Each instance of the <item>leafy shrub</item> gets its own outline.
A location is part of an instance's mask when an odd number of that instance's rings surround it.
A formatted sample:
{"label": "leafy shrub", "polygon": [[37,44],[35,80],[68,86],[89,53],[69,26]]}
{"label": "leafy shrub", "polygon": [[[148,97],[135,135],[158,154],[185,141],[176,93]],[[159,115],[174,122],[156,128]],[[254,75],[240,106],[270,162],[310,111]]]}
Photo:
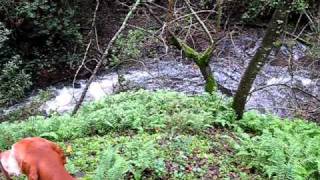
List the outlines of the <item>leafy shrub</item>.
{"label": "leafy shrub", "polygon": [[121,156],[117,154],[115,149],[111,147],[108,147],[106,151],[103,154],[100,159],[100,162],[97,168],[95,177],[94,178],[94,179],[99,180],[106,180],[104,179],[113,180],[118,180],[123,178],[124,174],[128,171],[129,167],[129,165]]}
{"label": "leafy shrub", "polygon": [[102,137],[94,137],[79,139],[77,139],[71,142],[72,148],[74,151],[69,155],[70,160],[68,164],[72,164],[78,171],[87,172],[87,177],[90,179],[108,179],[113,177],[116,179],[122,179],[118,177],[128,176],[133,177],[136,179],[140,179],[144,178],[144,175],[152,173],[153,176],[160,177],[165,170],[164,160],[161,157],[162,155],[156,142],[160,135],[158,134],[151,135],[146,133],[142,133],[133,136],[129,136],[116,134],[113,134]]}
{"label": "leafy shrub", "polygon": [[266,174],[269,178],[278,179],[320,179],[320,156],[319,152],[320,140],[320,128],[315,124],[311,123],[307,123],[301,120],[282,120],[276,117],[260,115],[251,112],[246,114],[246,116],[240,122],[240,126],[248,133],[242,133],[241,138],[241,144],[239,147],[237,156],[239,157],[241,162],[251,168],[256,169]]}
{"label": "leafy shrub", "polygon": [[[247,5],[248,9],[247,9],[246,13],[244,13],[242,18],[247,21],[250,21],[255,19],[259,17],[267,17],[271,15],[273,9],[277,7],[279,2],[283,1],[281,0],[248,0],[246,1]],[[292,11],[297,12],[301,11],[309,7],[309,1],[307,0],[294,0],[291,9]]]}
{"label": "leafy shrub", "polygon": [[8,42],[11,31],[6,28],[3,23],[0,22],[0,106],[11,104],[17,100],[21,99],[24,95],[25,91],[30,88],[31,84],[31,78],[29,74],[22,68],[22,61],[19,55],[14,54],[8,47]]}
{"label": "leafy shrub", "polygon": [[7,62],[0,73],[0,105],[7,104],[11,104],[16,101],[20,99],[25,96],[24,95],[25,91],[30,88],[31,84],[31,76],[28,74],[20,67],[22,63],[19,56],[14,56],[11,61]]}
{"label": "leafy shrub", "polygon": [[113,48],[112,49],[112,65],[117,65],[123,61],[127,61],[131,59],[136,59],[140,57],[141,53],[140,49],[141,49],[143,45],[143,41],[145,40],[145,34],[146,33],[141,30],[129,30],[127,34],[126,35],[122,35],[117,39]]}
{"label": "leafy shrub", "polygon": [[[225,105],[219,97],[207,95],[194,97],[185,95],[180,93],[161,91],[157,92],[139,91],[137,92],[123,93],[113,96],[107,97],[103,100],[88,104],[82,108],[76,116],[72,117],[70,115],[54,116],[48,119],[40,116],[31,118],[25,122],[17,123],[4,123],[0,124],[0,140],[0,148],[4,148],[9,146],[18,139],[30,136],[40,136],[45,134],[47,138],[60,141],[96,135],[104,135],[110,132],[125,132],[129,131],[138,132],[165,132],[169,131],[198,133],[213,126],[215,120],[220,118],[225,114],[232,112],[231,108]],[[234,115],[228,118],[234,119]]]}
{"label": "leafy shrub", "polygon": [[3,47],[4,49],[5,43],[9,38],[8,36],[11,34],[10,30],[7,29],[4,24],[0,22],[0,46],[1,50]]}
{"label": "leafy shrub", "polygon": [[[64,6],[57,1],[45,0],[34,0],[30,1],[26,0],[15,2],[0,0],[0,11],[1,15],[0,20],[0,71],[4,72],[12,71],[18,76],[8,83],[16,83],[22,87],[17,90],[17,95],[5,99],[1,98],[5,103],[17,100],[23,96],[21,92],[30,87],[30,81],[35,82],[40,82],[47,85],[48,83],[46,78],[51,79],[50,74],[58,70],[64,69],[68,72],[72,66],[78,62],[77,54],[73,54],[74,46],[79,45],[81,41],[81,36],[79,32],[79,27],[74,20],[74,9],[68,6]],[[0,84],[7,83],[5,80],[12,77],[5,75],[0,80]],[[25,84],[18,79],[25,75]],[[14,72],[19,68],[21,72]],[[8,89],[15,89],[10,85]],[[35,81],[40,79],[44,81]]]}
{"label": "leafy shrub", "polygon": [[[163,169],[165,168],[163,160],[158,158],[160,154],[159,155],[159,150],[157,150],[155,141],[154,140],[150,140],[148,136],[143,135],[139,137],[132,139],[128,142],[124,144],[120,143],[118,146],[119,149],[127,159],[127,161],[130,165],[130,171],[133,175],[134,179],[142,179],[144,171],[148,171],[157,170],[159,171],[153,173],[157,174],[157,176],[161,175]],[[129,139],[123,138],[119,140],[123,140],[125,141]]]}
{"label": "leafy shrub", "polygon": [[[45,0],[36,0],[32,1],[23,1],[16,5],[15,9],[17,18],[23,21],[20,27],[14,28],[13,31],[17,33],[17,39],[24,38],[31,51],[30,53],[22,50],[22,54],[26,61],[29,61],[27,65],[30,69],[35,68],[38,70],[46,68],[50,71],[55,70],[62,63],[65,65],[69,65],[72,61],[66,56],[73,45],[81,40],[81,36],[79,32],[79,27],[73,22],[74,10],[68,7],[62,7],[56,2]],[[28,33],[24,30],[26,25],[31,26]],[[38,45],[36,45],[31,41],[36,41]]]}

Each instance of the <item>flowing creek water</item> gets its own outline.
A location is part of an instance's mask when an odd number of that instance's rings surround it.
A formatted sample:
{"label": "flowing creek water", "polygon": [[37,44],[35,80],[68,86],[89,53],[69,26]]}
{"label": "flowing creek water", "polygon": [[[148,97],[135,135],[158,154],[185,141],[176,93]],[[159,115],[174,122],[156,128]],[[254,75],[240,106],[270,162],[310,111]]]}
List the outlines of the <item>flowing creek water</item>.
{"label": "flowing creek water", "polygon": [[[164,89],[173,90],[190,94],[199,94],[204,92],[204,82],[198,68],[190,61],[175,55],[169,55],[162,58],[146,58],[132,66],[120,68],[119,73],[112,72],[105,74],[99,75],[89,88],[85,101],[87,102],[100,99],[106,96],[119,91],[118,73],[125,79],[125,85],[127,89],[139,89],[141,88],[151,90]],[[248,100],[246,108],[259,110],[263,113],[271,113],[283,116],[294,116],[298,107],[303,108],[307,105],[310,105],[314,98],[320,98],[320,79],[317,73],[305,68],[300,68],[290,72],[288,66],[271,65],[273,60],[279,60],[278,56],[271,56],[269,64],[265,66],[263,70],[257,78],[254,85],[253,92]],[[212,60],[211,67],[215,77],[220,85],[232,92],[236,91],[241,75],[249,61],[259,46],[261,40],[258,32],[249,32],[236,37],[227,38],[219,44],[217,53]],[[54,97],[42,105],[40,108],[48,114],[52,112],[64,113],[71,111],[85,86],[86,80],[79,80],[75,88],[70,84],[64,84],[47,88],[54,94]],[[291,52],[286,48],[281,48],[281,53],[285,55],[290,55],[294,61],[298,61],[305,56],[307,48],[298,43]],[[33,95],[24,102],[6,109],[2,110],[2,114],[7,114],[17,108],[32,101]],[[303,91],[295,92],[289,88],[289,86],[302,88]],[[319,106],[320,102],[315,102],[315,106]],[[258,89],[262,90],[256,91]]]}

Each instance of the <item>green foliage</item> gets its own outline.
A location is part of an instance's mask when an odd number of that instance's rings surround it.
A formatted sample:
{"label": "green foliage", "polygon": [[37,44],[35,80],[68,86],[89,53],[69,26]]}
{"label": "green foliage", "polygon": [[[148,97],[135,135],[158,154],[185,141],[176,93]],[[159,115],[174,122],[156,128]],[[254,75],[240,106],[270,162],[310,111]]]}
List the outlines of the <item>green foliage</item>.
{"label": "green foliage", "polygon": [[[309,50],[308,54],[312,59],[318,59],[316,58],[320,57],[320,45],[319,47],[320,42],[314,42],[312,48],[310,48],[310,52]],[[320,35],[320,30],[319,33]]]}
{"label": "green foliage", "polygon": [[[63,69],[67,71],[74,65],[78,63],[77,55],[69,52],[74,51],[74,46],[80,44],[81,40],[81,36],[79,32],[79,25],[75,24],[74,19],[74,10],[69,7],[63,6],[56,1],[44,0],[34,0],[30,1],[24,0],[17,2],[0,0],[0,10],[1,14],[0,23],[0,94],[0,105],[9,104],[23,98],[26,89],[30,88],[31,83],[44,77],[50,76],[50,73]],[[46,78],[40,82],[46,84]],[[3,93],[8,91],[10,93]]]}
{"label": "green foliage", "polygon": [[10,30],[7,29],[4,24],[0,22],[0,49],[1,49],[5,46],[5,42],[10,38],[8,37],[11,33]]}
{"label": "green foliage", "polygon": [[[178,135],[169,138],[165,143],[161,145],[161,148],[165,149],[165,157],[171,166],[176,167],[171,170],[172,176],[179,179],[185,179],[191,176],[197,177],[203,177],[207,173],[207,169],[210,164],[214,162],[214,156],[208,152],[212,146],[211,140],[197,136],[182,135]],[[190,168],[189,173],[190,174],[186,173],[186,168],[188,172],[189,167]]]}
{"label": "green foliage", "polygon": [[11,104],[24,97],[25,93],[26,90],[29,89],[32,83],[31,80],[31,76],[25,72],[25,70],[21,68],[22,62],[19,55],[16,56],[13,56],[10,61],[6,62],[6,64],[4,64],[3,68],[0,73],[0,106]]}
{"label": "green foliage", "polygon": [[114,46],[112,49],[112,55],[111,53],[112,59],[112,65],[117,65],[123,62],[123,61],[127,61],[132,59],[134,60],[140,57],[141,55],[141,49],[143,45],[143,43],[146,37],[146,32],[145,32],[141,30],[129,30],[127,34],[125,35],[120,35],[120,36],[116,41]]}
{"label": "green foliage", "polygon": [[19,55],[14,54],[10,49],[7,44],[11,31],[6,28],[3,23],[0,22],[0,106],[11,104],[17,100],[21,99],[24,95],[25,90],[27,90],[31,85],[31,79],[30,75],[26,73],[22,67],[22,61]]}
{"label": "green foliage", "polygon": [[[100,167],[102,161],[100,158],[111,146],[114,152],[112,152],[126,161],[129,168],[123,179],[198,179],[208,174],[210,168],[216,166],[216,153],[222,156],[225,152],[211,148],[222,145],[218,141],[214,147],[212,141],[217,141],[211,137],[206,137],[194,135],[186,135],[166,133],[158,133],[154,134],[144,133],[133,135],[113,133],[109,135],[101,137],[92,137],[74,140],[68,142],[72,147],[73,151],[69,155],[68,167],[73,166],[73,172],[86,172],[86,179],[96,179],[97,172],[96,169]],[[239,173],[231,163],[226,168],[216,175],[222,178],[227,177],[231,171]]]}
{"label": "green foliage", "polygon": [[[111,179],[111,177],[118,179],[126,174],[134,177],[134,179],[142,179],[145,173],[146,172],[151,173],[155,176],[160,177],[164,172],[165,167],[163,159],[160,158],[161,154],[157,146],[156,141],[159,135],[151,135],[142,133],[131,137],[127,136],[112,135],[101,138],[96,137],[92,138],[79,139],[72,142],[74,151],[70,157],[71,164],[79,168],[79,171],[84,171],[88,172],[88,177],[96,169],[92,176],[96,179]],[[96,159],[100,156],[99,160]]]}
{"label": "green foliage", "polygon": [[113,180],[118,180],[123,178],[124,174],[128,171],[129,167],[129,165],[121,156],[117,154],[115,149],[111,147],[108,147],[106,151],[103,154],[100,159],[100,162],[97,168],[95,177],[94,178],[94,179],[99,180],[106,180],[104,179]]}
{"label": "green foliage", "polygon": [[108,179],[112,176],[116,179],[124,175],[128,176],[132,176],[136,179],[142,179],[146,172],[150,173],[152,172],[154,176],[160,177],[165,170],[163,159],[160,158],[161,154],[157,146],[156,141],[159,137],[159,134],[151,135],[142,133],[131,137],[130,136],[114,134],[108,136],[79,139],[71,142],[73,150],[70,156],[70,163],[79,171],[86,171],[89,179],[93,178],[94,179]]}
{"label": "green foliage", "polygon": [[[0,124],[0,131],[5,133],[0,133],[0,148],[4,148],[10,146],[12,142],[24,137],[33,136],[40,136],[45,133],[54,133],[58,139],[53,140],[66,140],[95,135],[104,135],[110,132],[124,132],[128,131],[141,132],[160,132],[169,131],[198,133],[213,126],[216,119],[221,121],[222,114],[228,114],[232,112],[231,108],[222,103],[223,100],[214,95],[207,95],[196,97],[189,97],[183,94],[172,92],[158,91],[160,92],[137,91],[139,92],[123,93],[113,96],[107,97],[103,100],[93,103],[87,104],[76,116],[72,117],[68,115],[58,116],[54,116],[48,119],[41,117],[32,117],[25,122],[19,123],[6,123]],[[229,119],[234,119],[234,116],[230,116]]]}
{"label": "green foliage", "polygon": [[[71,41],[71,38],[76,38],[73,40],[80,40],[81,36],[78,31],[78,27],[73,25],[72,19],[74,15],[74,10],[66,7],[62,7],[57,3],[53,3],[47,0],[36,0],[32,1],[24,1],[20,3],[16,7],[16,12],[17,12],[16,16],[25,18],[26,19],[39,28],[37,36],[46,35],[50,35],[49,33],[61,34],[62,38],[69,38]],[[54,37],[49,37],[52,38]]]}
{"label": "green foliage", "polygon": [[[23,19],[24,23],[31,25],[31,33],[24,32],[20,33],[20,28],[24,29],[23,25],[19,28],[13,29],[20,36],[26,36],[28,46],[31,46],[33,52],[28,52],[22,51],[24,56],[27,52],[31,58],[25,57],[28,62],[27,67],[31,69],[35,68],[40,69],[47,68],[52,71],[62,63],[69,65],[73,63],[72,58],[68,59],[68,48],[70,51],[72,45],[75,44],[81,40],[81,36],[79,32],[79,27],[73,22],[74,10],[70,8],[58,6],[60,4],[47,0],[36,0],[32,1],[24,1],[15,6],[15,14],[16,18]],[[38,46],[28,41],[37,41]],[[15,37],[19,39],[23,37]]]}
{"label": "green foliage", "polygon": [[245,133],[241,134],[241,144],[237,156],[241,159],[239,160],[248,166],[248,167],[256,169],[266,174],[269,178],[278,179],[320,179],[320,160],[319,162],[320,156],[318,147],[320,146],[320,128],[315,124],[311,123],[307,123],[301,120],[282,120],[273,116],[264,116],[253,113],[247,113],[245,117],[241,120],[240,125],[248,134]]}
{"label": "green foliage", "polygon": [[18,123],[0,123],[0,149],[8,148],[20,138],[31,136],[39,136],[59,142],[66,150],[70,146],[71,150],[66,151],[69,159],[67,167],[72,173],[85,172],[85,179],[207,179],[319,179],[320,161],[320,154],[318,150],[320,139],[320,129],[318,125],[300,120],[284,120],[274,116],[263,115],[253,112],[246,113],[243,119],[235,122],[234,114],[230,107],[230,103],[216,95],[188,96],[180,93],[161,91],[155,92],[140,91],[123,93],[107,97],[103,100],[85,105],[74,118],[68,115],[56,116],[46,119],[42,117],[33,117],[24,122]]}
{"label": "green foliage", "polygon": [[[121,144],[118,146],[120,150],[124,153],[124,156],[126,156],[128,160],[128,163],[130,163],[130,171],[133,175],[134,179],[142,179],[143,173],[148,170],[150,171],[155,170],[158,175],[159,175],[164,168],[164,163],[162,159],[158,159],[159,154],[159,150],[157,150],[155,142],[152,140],[147,140],[145,139],[149,137],[141,136],[141,137],[133,139],[125,144]],[[125,141],[128,138],[124,138]]]}
{"label": "green foliage", "polygon": [[[246,21],[250,21],[255,19],[258,17],[265,17],[271,15],[272,9],[277,8],[282,1],[283,0],[248,0],[246,1],[247,5],[248,9],[247,9],[246,13],[244,13],[242,18]],[[309,1],[307,0],[294,0],[291,7],[291,11],[297,12],[301,12],[303,10],[307,9],[309,6]]]}

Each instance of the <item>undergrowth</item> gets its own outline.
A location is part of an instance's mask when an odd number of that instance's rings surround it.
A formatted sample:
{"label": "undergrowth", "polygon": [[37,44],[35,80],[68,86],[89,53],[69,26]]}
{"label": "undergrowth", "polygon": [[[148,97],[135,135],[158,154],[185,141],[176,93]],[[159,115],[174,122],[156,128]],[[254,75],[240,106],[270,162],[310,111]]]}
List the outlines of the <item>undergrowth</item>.
{"label": "undergrowth", "polygon": [[242,127],[245,133],[240,133],[241,145],[237,147],[238,153],[237,155],[246,166],[259,170],[268,177],[274,179],[320,179],[320,155],[319,151],[320,141],[320,129],[318,125],[300,120],[283,120],[274,116],[267,116],[259,115],[256,113],[247,113],[243,120],[239,122],[240,127]]}
{"label": "undergrowth", "polygon": [[123,93],[113,96],[107,97],[103,100],[93,103],[87,104],[78,114],[73,117],[66,115],[61,116],[55,115],[48,119],[41,116],[32,117],[24,122],[18,123],[2,123],[0,126],[0,131],[3,132],[0,136],[0,148],[6,148],[14,142],[23,137],[36,136],[46,137],[51,140],[58,140],[62,141],[96,135],[104,135],[111,132],[115,132],[124,133],[128,131],[132,131],[136,133],[145,131],[150,132],[162,132],[167,131],[187,133],[199,133],[211,126],[216,122],[223,122],[227,123],[226,117],[233,118],[233,112],[229,106],[222,102],[224,100],[217,96],[211,96],[207,95],[199,97],[189,97],[186,95],[173,92],[168,92],[160,91],[155,93],[142,91],[131,93]]}
{"label": "undergrowth", "polygon": [[235,179],[319,179],[320,155],[318,149],[320,141],[320,129],[318,125],[301,120],[288,120],[269,115],[261,115],[255,112],[248,112],[241,121],[235,121],[234,114],[230,107],[228,100],[217,95],[188,96],[180,93],[161,91],[155,92],[139,91],[123,93],[107,97],[103,100],[85,105],[77,115],[73,117],[66,115],[61,116],[55,115],[47,119],[39,116],[30,118],[25,122],[5,123],[0,124],[0,149],[8,148],[20,138],[31,136],[40,136],[58,142],[65,149],[69,160],[67,166],[68,170],[82,179]]}

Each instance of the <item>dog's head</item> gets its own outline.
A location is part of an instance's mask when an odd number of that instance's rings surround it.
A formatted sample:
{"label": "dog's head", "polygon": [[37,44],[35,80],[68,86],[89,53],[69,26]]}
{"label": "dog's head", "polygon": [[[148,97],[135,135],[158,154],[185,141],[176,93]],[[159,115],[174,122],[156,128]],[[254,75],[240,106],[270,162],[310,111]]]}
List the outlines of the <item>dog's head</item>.
{"label": "dog's head", "polygon": [[14,150],[7,150],[9,151],[0,152],[0,161],[3,168],[4,173],[5,173],[10,176],[19,176],[21,174],[21,170],[19,166],[18,162],[15,157]]}

